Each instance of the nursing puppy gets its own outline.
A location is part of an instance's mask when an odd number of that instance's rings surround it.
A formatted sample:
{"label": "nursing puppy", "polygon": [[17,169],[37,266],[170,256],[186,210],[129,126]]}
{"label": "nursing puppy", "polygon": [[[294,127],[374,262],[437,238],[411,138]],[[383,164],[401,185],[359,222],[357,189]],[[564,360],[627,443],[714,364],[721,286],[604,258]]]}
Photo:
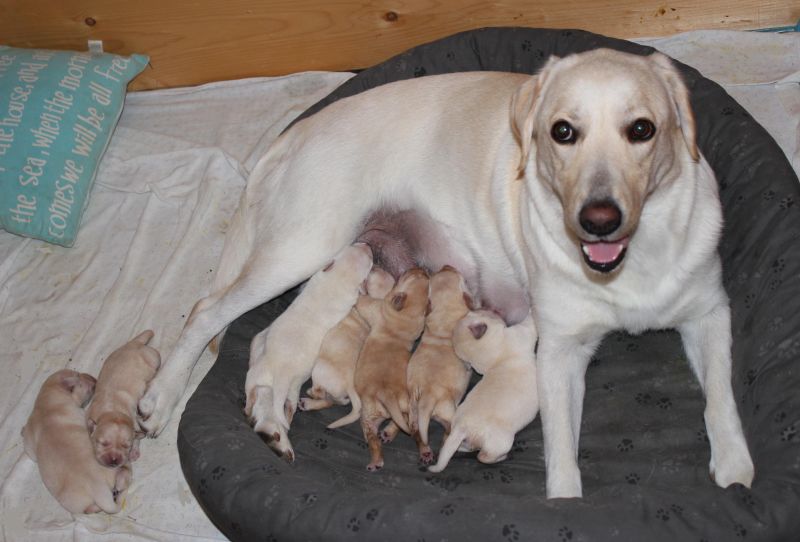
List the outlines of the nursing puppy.
{"label": "nursing puppy", "polygon": [[144,434],[137,434],[134,424],[138,402],[144,393],[148,382],[154,377],[160,365],[161,361],[158,351],[147,345],[154,335],[153,331],[147,330],[113,352],[106,360],[98,376],[94,396],[86,414],[86,420],[97,460],[103,465],[109,467],[117,467],[139,458],[138,440]]}
{"label": "nursing puppy", "polygon": [[[307,392],[308,397],[301,398],[298,409],[308,411],[329,408],[335,404],[344,405],[351,403],[350,397],[356,397],[354,378],[356,364],[362,347],[369,333],[369,325],[354,306],[345,318],[325,335],[311,374],[312,386]],[[366,285],[366,295],[374,299],[383,299],[394,286],[394,278],[385,270],[374,267],[367,278]]]}
{"label": "nursing puppy", "polygon": [[471,301],[462,277],[454,268],[447,266],[432,276],[430,282],[430,297],[423,335],[409,362],[407,373],[407,382],[410,398],[410,432],[419,446],[420,460],[423,464],[429,464],[434,458],[428,439],[429,422],[432,418],[445,427],[445,435],[449,434],[453,417],[469,383],[471,372],[469,366],[456,356],[452,343],[453,332],[458,322],[469,312]]}
{"label": "nursing puppy", "polygon": [[516,433],[533,421],[538,411],[538,402],[534,356],[536,332],[532,317],[527,318],[517,325],[507,328],[500,317],[486,311],[471,313],[458,323],[453,336],[455,351],[460,358],[469,362],[475,370],[483,376],[456,411],[451,432],[443,444],[437,463],[428,469],[432,472],[442,472],[456,451],[480,450],[477,456],[482,463],[494,463],[504,460],[512,447]]}
{"label": "nursing puppy", "polygon": [[370,331],[359,355],[354,378],[358,400],[353,401],[353,416],[360,406],[361,424],[365,439],[369,447],[371,459],[366,469],[373,472],[383,467],[384,463],[379,433],[381,424],[390,418],[400,430],[410,432],[407,421],[409,399],[406,383],[406,374],[408,363],[414,343],[423,331],[428,297],[429,278],[426,272],[419,268],[415,268],[402,275],[393,289],[381,300],[366,298],[359,299],[358,310],[370,326]]}
{"label": "nursing puppy", "polygon": [[269,446],[286,460],[293,461],[294,453],[288,437],[288,430],[299,399],[300,388],[310,375],[325,334],[346,316],[358,299],[359,291],[372,266],[372,252],[367,245],[360,243],[345,248],[325,267],[314,274],[292,304],[266,329],[254,337],[251,345],[250,364],[245,383],[246,402],[245,413],[253,422],[255,431],[263,434]]}
{"label": "nursing puppy", "polygon": [[53,374],[44,382],[36,399],[32,413],[22,431],[25,451],[30,458],[37,462],[41,477],[48,490],[65,509],[74,514],[104,512],[117,513],[121,507],[120,493],[126,490],[130,482],[130,469],[126,466],[111,470],[97,463],[87,429],[83,406],[91,398],[95,388],[95,378],[87,374],[65,369]]}
{"label": "nursing puppy", "polygon": [[498,311],[509,324],[523,320],[532,305],[540,340],[537,364],[549,497],[578,497],[583,493],[577,459],[586,367],[605,333],[620,328],[636,334],[648,329],[677,328],[706,398],[705,420],[711,448],[710,470],[717,485],[751,484],[754,472],[731,387],[731,335],[729,302],[722,285],[718,245],[722,217],[715,176],[697,148],[693,115],[686,86],[668,57],[658,54],[641,56],[600,49],[559,59],[552,58],[537,76],[484,72],[430,76],[391,83],[336,102],[284,132],[253,170],[227,237],[215,293],[197,303],[174,350],[140,403],[144,426],[153,436],[162,430],[187,383],[191,369],[208,341],[234,318],[276,296],[320,268],[339,249],[371,228],[376,216],[393,218],[401,224],[391,230],[413,248],[413,261],[435,270],[448,263],[459,269],[480,305]]}

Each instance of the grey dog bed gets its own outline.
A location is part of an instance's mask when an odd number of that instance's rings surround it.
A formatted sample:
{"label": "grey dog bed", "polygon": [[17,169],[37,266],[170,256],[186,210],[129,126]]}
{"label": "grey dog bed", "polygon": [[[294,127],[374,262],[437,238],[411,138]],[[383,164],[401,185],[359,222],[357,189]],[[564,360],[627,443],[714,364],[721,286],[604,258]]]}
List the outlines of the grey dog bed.
{"label": "grey dog bed", "polygon": [[[276,457],[250,428],[242,413],[250,337],[265,327],[293,300],[293,291],[242,316],[229,328],[218,360],[187,405],[180,424],[178,442],[183,471],[194,494],[212,521],[231,539],[269,541],[302,540],[523,540],[552,541],[629,540],[668,541],[797,540],[800,536],[800,322],[800,227],[798,181],[781,151],[766,132],[717,85],[682,65],[697,118],[699,145],[719,178],[726,225],[720,249],[733,316],[733,385],[757,474],[752,491],[738,485],[722,490],[710,481],[708,471],[710,452],[704,425],[702,394],[687,365],[678,335],[668,330],[634,337],[619,333],[608,336],[589,368],[579,456],[584,486],[584,499],[546,501],[541,425],[538,419],[518,435],[510,459],[489,467],[467,454],[457,455],[444,472],[436,476],[419,467],[413,440],[402,435],[386,449],[386,467],[377,474],[365,471],[368,456],[358,424],[332,432],[324,426],[346,412],[346,407],[296,415],[291,434],[298,460],[291,465]],[[649,48],[580,31],[497,28],[466,32],[416,48],[360,73],[304,114],[309,115],[333,101],[394,80],[455,71],[491,70],[535,73],[552,53],[561,56],[598,47],[609,47],[638,54],[650,54]],[[437,449],[443,435],[437,425],[431,439]]]}

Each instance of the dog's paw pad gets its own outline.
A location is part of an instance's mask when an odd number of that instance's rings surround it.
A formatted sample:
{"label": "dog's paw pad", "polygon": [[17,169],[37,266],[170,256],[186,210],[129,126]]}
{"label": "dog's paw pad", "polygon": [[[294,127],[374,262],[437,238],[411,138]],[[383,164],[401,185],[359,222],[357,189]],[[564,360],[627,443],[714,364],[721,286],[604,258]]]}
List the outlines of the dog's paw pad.
{"label": "dog's paw pad", "polygon": [[489,481],[494,479],[495,477],[494,472],[490,470],[485,470],[487,471],[483,471],[482,476],[484,480]]}
{"label": "dog's paw pad", "polygon": [[567,542],[573,539],[573,532],[566,526],[562,526],[558,531],[559,538],[563,542]]}
{"label": "dog's paw pad", "polygon": [[515,525],[516,524],[507,524],[502,527],[502,534],[508,542],[517,542],[520,538],[520,534]]}
{"label": "dog's paw pad", "polygon": [[306,493],[302,495],[301,496],[301,500],[303,504],[308,505],[314,504],[318,499],[317,495],[313,493]]}
{"label": "dog's paw pad", "polygon": [[637,343],[631,342],[626,345],[626,351],[629,352],[635,352],[639,350],[639,344]]}
{"label": "dog's paw pad", "polygon": [[527,450],[529,446],[528,441],[523,439],[524,440],[519,440],[514,442],[512,450],[515,453],[519,453],[523,452]]}
{"label": "dog's paw pad", "polygon": [[368,444],[366,442],[362,441],[358,441],[357,444],[357,445],[360,449],[365,450],[368,448]]}
{"label": "dog's paw pad", "polygon": [[742,538],[746,537],[747,533],[747,531],[744,526],[738,523],[734,523],[734,531],[737,537]]}
{"label": "dog's paw pad", "polygon": [[786,418],[787,416],[786,412],[782,411],[776,413],[773,419],[775,423],[779,423],[783,422]]}
{"label": "dog's paw pad", "polygon": [[780,208],[784,210],[788,209],[793,206],[795,202],[794,201],[793,197],[789,196],[786,197],[781,199],[779,204]]}
{"label": "dog's paw pad", "polygon": [[723,116],[728,116],[732,115],[734,111],[732,107],[728,106],[726,106],[722,108],[721,112]]}
{"label": "dog's paw pad", "polygon": [[322,438],[318,438],[313,441],[313,445],[317,448],[321,450],[323,450],[327,449],[328,445],[328,443],[327,439]]}
{"label": "dog's paw pad", "polygon": [[347,525],[347,529],[353,532],[358,532],[360,529],[360,521],[356,518],[352,518],[348,521]]}
{"label": "dog's paw pad", "polygon": [[618,451],[623,452],[627,452],[633,449],[634,448],[634,444],[632,440],[630,439],[625,438],[620,441],[617,446]]}
{"label": "dog's paw pad", "polygon": [[379,509],[370,509],[366,514],[366,519],[370,521],[375,521],[375,519],[377,519],[379,513]]}
{"label": "dog's paw pad", "polygon": [[500,469],[499,472],[501,482],[507,484],[511,483],[514,479],[514,476],[509,471],[504,469]]}
{"label": "dog's paw pad", "polygon": [[207,482],[205,478],[201,478],[199,483],[198,492],[200,495],[204,495],[207,491],[208,490],[208,486]]}
{"label": "dog's paw pad", "polygon": [[793,440],[797,433],[796,426],[793,424],[783,429],[781,433],[781,441],[787,442]]}
{"label": "dog's paw pad", "polygon": [[680,515],[679,516],[683,513],[684,509],[683,507],[677,504],[673,504],[670,506],[670,510],[676,515]]}
{"label": "dog's paw pad", "polygon": [[530,52],[532,49],[532,43],[531,41],[526,39],[522,41],[521,45],[521,49],[525,52]]}
{"label": "dog's paw pad", "polygon": [[419,462],[423,464],[424,465],[429,465],[433,463],[434,461],[434,453],[431,451],[425,451],[420,454],[419,458]]}
{"label": "dog's paw pad", "polygon": [[424,67],[420,66],[419,66],[414,68],[414,70],[413,74],[415,78],[421,77],[427,75],[427,71]]}
{"label": "dog's paw pad", "polygon": [[696,432],[696,441],[708,443],[710,442],[705,428],[702,428]]}
{"label": "dog's paw pad", "polygon": [[658,508],[660,509],[657,509],[655,514],[656,518],[657,518],[665,522],[670,520],[670,513],[662,508]]}
{"label": "dog's paw pad", "polygon": [[635,397],[636,402],[641,405],[647,405],[651,403],[652,397],[647,393],[638,393]]}
{"label": "dog's paw pad", "polygon": [[633,472],[633,473],[626,474],[625,479],[627,483],[632,485],[636,485],[640,482],[640,477],[637,473]]}
{"label": "dog's paw pad", "polygon": [[220,480],[225,474],[227,470],[226,467],[222,466],[217,466],[212,470],[211,475],[212,479],[216,481],[216,480]]}
{"label": "dog's paw pad", "polygon": [[455,507],[451,504],[447,504],[440,509],[440,513],[441,515],[450,516],[454,514],[455,512]]}
{"label": "dog's paw pad", "polygon": [[608,382],[603,385],[603,389],[608,392],[614,392],[616,384],[612,382]]}

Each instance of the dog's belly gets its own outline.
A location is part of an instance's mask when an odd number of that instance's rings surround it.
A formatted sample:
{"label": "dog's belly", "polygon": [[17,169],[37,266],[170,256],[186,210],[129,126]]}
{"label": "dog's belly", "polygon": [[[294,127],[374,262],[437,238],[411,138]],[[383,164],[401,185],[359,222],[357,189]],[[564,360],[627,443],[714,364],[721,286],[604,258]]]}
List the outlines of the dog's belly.
{"label": "dog's belly", "polygon": [[522,286],[504,277],[502,272],[503,262],[486,262],[474,257],[462,241],[459,232],[435,220],[422,211],[381,208],[369,215],[365,221],[357,240],[369,244],[373,251],[376,264],[391,273],[397,278],[408,269],[419,265],[435,273],[447,264],[456,268],[464,277],[471,291],[483,308],[494,310],[510,324],[522,321],[529,311],[528,297]]}

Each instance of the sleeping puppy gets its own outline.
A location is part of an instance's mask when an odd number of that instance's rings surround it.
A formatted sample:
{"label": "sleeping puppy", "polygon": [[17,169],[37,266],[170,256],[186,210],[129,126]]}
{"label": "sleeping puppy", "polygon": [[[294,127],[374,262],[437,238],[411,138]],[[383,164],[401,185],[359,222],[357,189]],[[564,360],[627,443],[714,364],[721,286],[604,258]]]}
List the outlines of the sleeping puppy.
{"label": "sleeping puppy", "polygon": [[428,439],[429,422],[431,417],[445,427],[445,437],[450,431],[450,426],[457,407],[467,388],[471,374],[470,367],[457,357],[453,348],[452,337],[455,326],[470,310],[471,301],[462,276],[453,267],[445,266],[430,279],[430,297],[424,330],[420,343],[410,359],[407,374],[407,382],[410,398],[410,429],[419,447],[420,461],[428,465],[434,458]]}
{"label": "sleeping puppy", "polygon": [[22,432],[25,451],[30,458],[37,462],[41,477],[48,490],[65,509],[74,514],[104,512],[115,513],[121,509],[121,493],[129,487],[131,474],[127,465],[113,470],[102,466],[95,459],[92,443],[86,428],[85,414],[82,406],[88,402],[94,392],[96,381],[91,375],[65,369],[52,374],[43,384],[35,402],[33,410]]}
{"label": "sleeping puppy", "polygon": [[310,375],[325,334],[346,316],[358,299],[359,291],[372,266],[372,252],[366,244],[358,243],[342,250],[333,261],[313,275],[297,298],[269,327],[254,337],[251,345],[250,364],[245,383],[246,402],[245,413],[252,421],[256,432],[263,434],[270,448],[289,461],[294,461],[294,453],[288,437],[288,430],[299,399],[300,388]]}
{"label": "sleeping puppy", "polygon": [[477,311],[469,314],[459,322],[454,332],[453,341],[456,354],[470,363],[475,370],[483,376],[456,411],[451,432],[443,444],[437,463],[428,469],[432,472],[440,472],[445,468],[455,452],[480,450],[477,457],[482,463],[495,463],[505,459],[512,446],[516,433],[533,421],[537,413],[539,405],[536,390],[536,372],[534,358],[536,331],[531,315],[515,326],[506,327],[502,319],[489,311]]}
{"label": "sleeping puppy", "polygon": [[136,432],[134,424],[138,401],[144,393],[148,383],[155,375],[160,365],[160,355],[158,351],[147,345],[154,335],[153,331],[146,330],[115,351],[107,358],[98,376],[95,393],[86,415],[88,427],[97,460],[103,465],[109,467],[118,467],[139,458],[138,441],[143,435]]}
{"label": "sleeping puppy", "polygon": [[[325,335],[311,375],[312,387],[307,391],[308,397],[302,398],[299,403],[299,409],[307,411],[324,409],[336,404],[345,405],[350,403],[350,396],[356,396],[354,378],[355,368],[361,348],[369,333],[369,326],[354,306],[345,318]],[[383,299],[394,286],[394,278],[385,270],[374,267],[367,278],[365,294],[374,299]]]}
{"label": "sleeping puppy", "polygon": [[357,396],[352,398],[353,412],[345,420],[360,411],[361,424],[365,439],[369,447],[371,459],[366,470],[373,471],[382,468],[384,463],[379,434],[381,423],[390,418],[400,430],[410,432],[406,418],[410,406],[406,382],[406,374],[408,363],[414,343],[423,331],[428,297],[429,278],[426,272],[418,267],[403,273],[393,289],[381,300],[362,297],[358,303],[357,309],[370,326],[370,331],[359,356],[354,377]]}

